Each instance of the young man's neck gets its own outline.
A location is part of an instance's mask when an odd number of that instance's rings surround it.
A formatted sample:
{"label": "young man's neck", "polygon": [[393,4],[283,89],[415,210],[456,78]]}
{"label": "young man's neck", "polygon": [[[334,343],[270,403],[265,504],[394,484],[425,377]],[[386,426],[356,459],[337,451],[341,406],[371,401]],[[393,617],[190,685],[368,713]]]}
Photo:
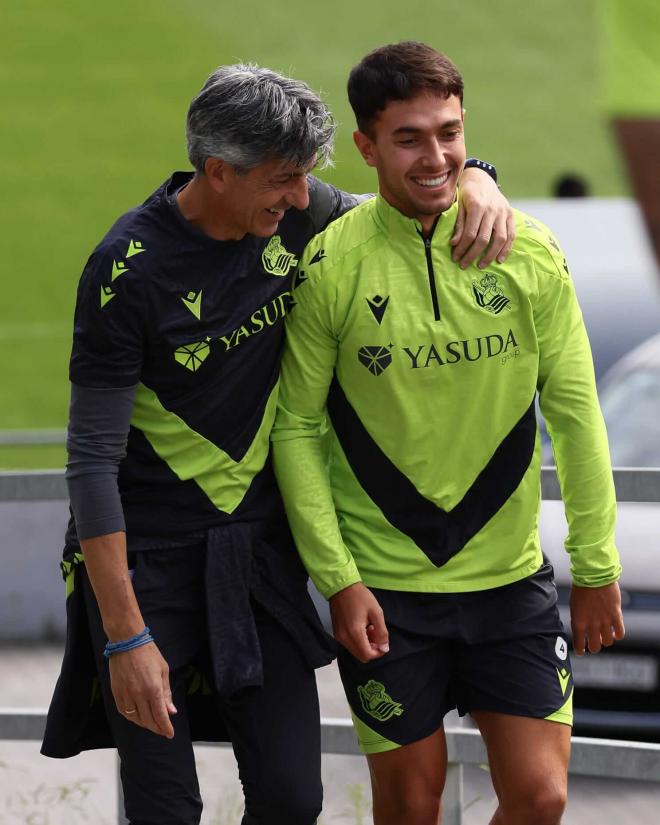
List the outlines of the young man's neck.
{"label": "young man's neck", "polygon": [[431,237],[439,219],[444,212],[449,211],[456,201],[458,197],[458,190],[457,188],[451,206],[446,210],[433,214],[408,214],[394,204],[379,190],[381,196],[390,206],[398,211],[403,215],[408,218],[419,221],[421,228],[421,234],[424,239]]}
{"label": "young man's neck", "polygon": [[421,233],[423,238],[430,238],[433,234],[436,225],[442,213],[438,213],[437,215],[424,215],[417,218],[420,222],[422,229]]}

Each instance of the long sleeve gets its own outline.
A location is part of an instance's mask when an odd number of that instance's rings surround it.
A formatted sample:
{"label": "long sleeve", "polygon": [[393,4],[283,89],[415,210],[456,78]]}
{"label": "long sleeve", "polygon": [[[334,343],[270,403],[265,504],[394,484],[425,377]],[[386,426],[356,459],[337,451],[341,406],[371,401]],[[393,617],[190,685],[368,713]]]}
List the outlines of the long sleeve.
{"label": "long sleeve", "polygon": [[131,267],[123,263],[115,248],[101,244],[88,260],[79,284],[76,305],[72,353],[70,362],[71,400],[67,440],[68,458],[66,475],[78,539],[85,539],[125,530],[125,522],[118,485],[118,466],[125,455],[135,390],[140,378],[144,353],[146,303],[142,284]]}
{"label": "long sleeve", "polygon": [[125,530],[125,522],[117,480],[119,465],[125,454],[136,386],[117,389],[95,389],[72,384],[70,411],[67,439],[68,462],[65,474],[78,538],[85,539]]}
{"label": "long sleeve", "polygon": [[[341,536],[329,480],[324,435],[326,428],[326,401],[336,362],[338,342],[335,313],[331,282],[325,279],[318,283],[310,283],[294,293],[296,305],[287,320],[287,337],[282,366],[278,411],[272,435],[274,467],[295,541],[304,564],[318,589],[326,598],[361,579],[356,565]],[[304,271],[312,254],[309,250],[299,267]]]}
{"label": "long sleeve", "polygon": [[598,402],[590,346],[572,282],[563,264],[546,254],[548,267],[538,278],[541,285],[535,317],[539,348],[539,374],[538,385],[541,410],[546,420],[553,447],[569,530],[565,546],[571,557],[571,573],[576,585],[591,587],[602,586],[617,580],[622,570],[614,541],[616,502],[605,426]]}

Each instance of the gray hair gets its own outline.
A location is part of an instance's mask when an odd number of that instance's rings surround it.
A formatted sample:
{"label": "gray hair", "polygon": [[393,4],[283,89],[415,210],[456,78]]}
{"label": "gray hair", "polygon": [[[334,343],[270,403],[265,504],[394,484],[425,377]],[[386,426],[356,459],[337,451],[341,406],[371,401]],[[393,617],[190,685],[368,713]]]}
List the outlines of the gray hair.
{"label": "gray hair", "polygon": [[276,158],[302,166],[316,158],[322,167],[330,165],[335,127],[330,110],[306,84],[252,64],[237,64],[218,68],[209,77],[189,107],[186,130],[189,160],[198,172],[203,172],[208,157],[222,158],[241,171],[247,171],[265,160]]}

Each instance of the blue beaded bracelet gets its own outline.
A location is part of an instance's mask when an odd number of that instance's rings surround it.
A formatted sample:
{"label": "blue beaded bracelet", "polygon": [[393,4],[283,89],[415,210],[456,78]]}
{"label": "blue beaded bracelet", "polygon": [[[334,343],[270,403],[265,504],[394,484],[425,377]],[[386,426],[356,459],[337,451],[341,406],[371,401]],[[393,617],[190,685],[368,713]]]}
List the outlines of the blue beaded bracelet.
{"label": "blue beaded bracelet", "polygon": [[104,651],[104,657],[109,658],[116,653],[125,652],[155,641],[150,634],[150,628],[145,626],[143,630],[132,637],[128,639],[115,642],[107,642]]}

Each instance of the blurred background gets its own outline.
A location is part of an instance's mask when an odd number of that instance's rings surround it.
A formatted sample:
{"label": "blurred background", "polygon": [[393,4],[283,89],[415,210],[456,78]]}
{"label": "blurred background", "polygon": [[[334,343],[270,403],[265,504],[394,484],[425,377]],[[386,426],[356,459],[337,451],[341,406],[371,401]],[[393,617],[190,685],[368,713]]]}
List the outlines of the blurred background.
{"label": "blurred background", "polygon": [[[611,120],[621,101],[642,112],[640,75],[621,75],[626,47],[612,42],[607,25],[625,4],[606,0],[555,0],[550,8],[545,2],[438,0],[409,0],[406,4],[392,0],[338,0],[313,8],[307,2],[220,4],[211,0],[114,0],[113,4],[71,0],[5,0],[0,38],[0,176],[6,192],[0,203],[3,299],[0,305],[0,394],[0,429],[64,428],[68,403],[67,364],[77,280],[89,253],[119,214],[141,201],[175,169],[189,168],[185,153],[184,122],[188,103],[214,66],[239,60],[252,61],[301,77],[324,95],[339,122],[335,167],[322,176],[351,191],[372,191],[375,180],[352,145],[353,124],[344,89],[348,71],[366,52],[379,44],[410,38],[426,40],[453,58],[465,76],[468,152],[496,163],[504,192],[511,198],[551,198],[560,177],[575,174],[593,198],[628,198],[634,193]],[[642,65],[655,106],[654,116],[660,111],[659,72],[652,59],[658,32],[654,0],[627,2],[626,21],[638,6],[632,38],[637,53],[642,36],[649,38],[648,65]],[[0,467],[63,466],[62,446],[16,447],[0,446]],[[608,237],[600,255],[613,251],[614,238]],[[646,6],[654,16],[655,33],[643,14]],[[651,178],[653,167],[649,158],[643,173]]]}
{"label": "blurred background", "polygon": [[[449,54],[464,75],[468,153],[496,164],[504,194],[551,228],[566,252],[587,323],[614,462],[619,466],[660,466],[660,4],[657,0],[500,0],[496,3],[472,0],[335,0],[322,6],[296,0],[284,4],[201,0],[119,0],[107,4],[82,0],[3,0],[0,36],[0,176],[5,193],[0,202],[0,281],[0,470],[62,469],[69,389],[67,370],[77,281],[89,253],[118,216],[147,197],[174,169],[188,169],[183,131],[187,106],[213,67],[241,60],[259,63],[304,79],[329,102],[339,126],[334,166],[320,176],[349,191],[373,191],[376,181],[352,145],[353,119],[344,93],[348,71],[367,51],[386,42],[418,38]],[[0,704],[46,705],[58,669],[64,624],[63,590],[56,568],[67,514],[65,501],[9,501],[0,497],[0,645]],[[617,537],[624,561],[624,591],[633,630],[614,658],[596,657],[576,675],[585,731],[660,740],[660,503],[621,505]],[[113,790],[104,778],[114,763],[85,760],[80,767],[46,768],[30,742],[0,745],[0,822],[112,821]],[[626,823],[656,822],[660,790],[631,791],[629,783],[583,781],[583,796],[575,795],[565,821],[578,823],[594,817],[593,797],[599,797],[604,819]],[[329,756],[324,763],[326,786],[333,788],[324,822],[369,822],[364,765]],[[200,758],[208,793],[217,796],[204,823],[238,822],[240,799],[234,775],[230,793],[216,778],[219,754]],[[568,571],[562,544],[566,529],[560,505],[544,503],[544,547],[557,567],[562,601],[568,597]],[[467,791],[467,823],[486,821],[492,802],[487,777],[476,772]],[[347,715],[335,671],[327,667],[319,676],[324,713]],[[17,792],[16,788],[34,789],[43,778],[42,799]],[[231,775],[229,753],[221,770]]]}

